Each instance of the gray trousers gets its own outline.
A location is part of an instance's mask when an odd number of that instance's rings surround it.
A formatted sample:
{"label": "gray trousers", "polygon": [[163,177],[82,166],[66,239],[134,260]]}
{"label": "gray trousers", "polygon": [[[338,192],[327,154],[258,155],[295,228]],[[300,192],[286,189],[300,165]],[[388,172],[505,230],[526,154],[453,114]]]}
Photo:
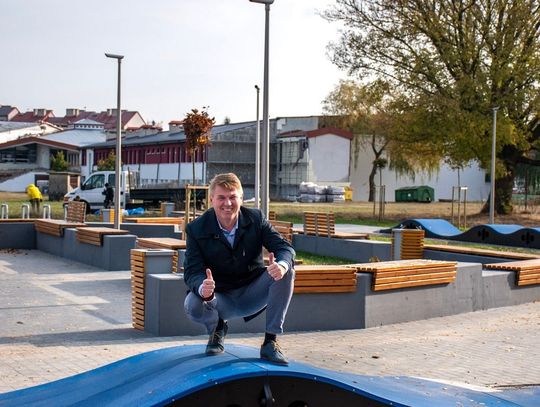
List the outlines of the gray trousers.
{"label": "gray trousers", "polygon": [[266,306],[266,333],[279,334],[283,332],[283,324],[292,297],[294,285],[294,270],[290,269],[281,280],[276,281],[266,272],[247,286],[223,292],[216,292],[213,300],[205,303],[200,297],[190,292],[186,297],[184,304],[185,312],[190,320],[205,325],[209,335],[213,332],[220,318],[226,321],[231,319],[245,317],[255,314]]}

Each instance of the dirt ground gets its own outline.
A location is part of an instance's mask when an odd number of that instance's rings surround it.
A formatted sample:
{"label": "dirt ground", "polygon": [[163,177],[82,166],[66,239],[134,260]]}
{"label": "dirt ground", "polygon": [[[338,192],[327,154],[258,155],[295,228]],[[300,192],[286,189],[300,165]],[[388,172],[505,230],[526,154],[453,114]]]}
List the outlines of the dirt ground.
{"label": "dirt ground", "polygon": [[[373,203],[365,202],[319,203],[279,202],[271,202],[270,209],[275,211],[278,216],[294,216],[301,217],[304,211],[334,212],[340,221],[365,221],[373,223],[378,221],[379,207],[374,211]],[[392,224],[411,218],[443,218],[458,226],[458,208],[455,204],[453,210],[450,202],[415,203],[409,202],[390,202],[385,204],[384,215],[384,224]],[[513,215],[496,215],[495,222],[502,224],[517,224],[525,226],[540,227],[540,205],[530,205],[526,208],[522,205],[515,205]],[[462,204],[459,209],[460,217],[460,225],[463,226],[465,213],[467,218],[466,227],[489,223],[489,215],[480,213],[483,203],[475,202],[468,202],[465,209]],[[25,193],[0,192],[0,202],[15,203],[14,210],[27,200]],[[57,203],[55,206],[61,207],[61,203]],[[44,202],[47,203],[46,196]]]}
{"label": "dirt ground", "polygon": [[[275,210],[278,216],[287,214],[301,216],[304,211],[331,211],[338,217],[344,220],[360,221],[364,220],[372,222],[378,220],[379,208],[374,211],[372,202],[318,203],[314,204],[282,202],[272,202],[269,210]],[[458,208],[455,204],[453,210],[450,202],[415,203],[405,202],[390,202],[385,204],[384,215],[385,223],[399,222],[411,218],[441,218],[450,221],[456,225],[458,224]],[[516,206],[512,215],[495,215],[495,222],[501,224],[516,224],[533,227],[540,226],[540,208],[528,206],[527,211],[522,207]],[[466,214],[466,228],[476,225],[489,223],[489,214],[480,213],[484,203],[472,202],[467,204],[465,209],[462,204],[459,209],[461,227],[463,225]]]}

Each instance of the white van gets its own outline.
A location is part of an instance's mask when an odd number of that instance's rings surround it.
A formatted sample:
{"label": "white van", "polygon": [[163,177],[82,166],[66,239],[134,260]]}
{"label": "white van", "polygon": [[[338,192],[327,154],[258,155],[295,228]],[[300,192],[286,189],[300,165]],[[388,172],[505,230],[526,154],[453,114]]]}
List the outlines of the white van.
{"label": "white van", "polygon": [[[84,182],[81,186],[68,193],[64,197],[64,203],[74,200],[79,200],[87,203],[87,212],[95,211],[104,207],[104,201],[105,197],[104,193],[106,183],[115,188],[115,171],[98,171],[91,174]],[[129,193],[130,187],[134,185],[135,173],[131,171],[122,171],[121,176],[121,199],[120,204],[121,208],[125,208],[126,203],[129,199]]]}

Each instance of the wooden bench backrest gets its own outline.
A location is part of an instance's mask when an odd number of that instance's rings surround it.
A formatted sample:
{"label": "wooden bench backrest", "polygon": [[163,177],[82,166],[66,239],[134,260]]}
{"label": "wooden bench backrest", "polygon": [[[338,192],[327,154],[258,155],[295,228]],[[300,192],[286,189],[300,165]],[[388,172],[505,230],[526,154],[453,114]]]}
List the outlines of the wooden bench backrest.
{"label": "wooden bench backrest", "polygon": [[86,203],[81,201],[70,201],[67,206],[66,221],[70,222],[85,223],[86,207]]}
{"label": "wooden bench backrest", "polygon": [[269,220],[269,222],[276,231],[286,240],[290,243],[292,243],[292,233],[293,235],[292,229],[293,223],[291,222],[273,220]]}
{"label": "wooden bench backrest", "polygon": [[294,267],[296,272],[294,293],[343,293],[356,291],[356,272],[355,268],[341,265],[299,265]]}
{"label": "wooden bench backrest", "polygon": [[147,223],[168,224],[173,224],[180,225],[184,222],[184,218],[178,217],[140,217],[138,218],[129,218],[125,220],[127,221],[137,223]]}
{"label": "wooden bench backrest", "polygon": [[308,212],[304,212],[304,233],[309,235],[324,236],[330,237],[335,234],[335,218],[333,213]]}
{"label": "wooden bench backrest", "polygon": [[447,284],[455,281],[457,266],[456,262],[430,260],[426,259],[416,259],[412,260],[402,260],[356,264],[350,266],[355,267],[358,272],[369,272],[374,274],[372,288],[375,291],[387,290],[412,287],[441,284]]}
{"label": "wooden bench backrest", "polygon": [[395,260],[419,259],[423,258],[425,231],[420,229],[397,229],[392,231],[391,249],[392,259]]}
{"label": "wooden bench backrest", "polygon": [[540,259],[532,259],[528,260],[505,262],[484,265],[488,269],[492,269],[510,271],[516,272],[516,284],[519,286],[531,285],[536,284],[540,284]]}

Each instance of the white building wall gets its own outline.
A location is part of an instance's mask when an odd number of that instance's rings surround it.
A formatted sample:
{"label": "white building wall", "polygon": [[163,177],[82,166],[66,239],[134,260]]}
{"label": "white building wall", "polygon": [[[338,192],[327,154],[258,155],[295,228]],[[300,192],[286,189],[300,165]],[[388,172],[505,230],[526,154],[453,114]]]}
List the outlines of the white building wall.
{"label": "white building wall", "polygon": [[[0,191],[13,192],[25,192],[26,187],[30,184],[35,182],[35,176],[39,174],[40,175],[45,175],[48,173],[38,172],[29,172],[13,178],[12,178],[0,183]],[[18,211],[21,208],[17,208]]]}
{"label": "white building wall", "polygon": [[36,161],[36,166],[41,168],[50,169],[50,150],[49,146],[44,145],[40,144],[37,144],[37,148],[36,153],[37,154]]}
{"label": "white building wall", "polygon": [[331,134],[308,138],[309,146],[309,152],[310,166],[313,172],[314,180],[309,180],[318,183],[326,181],[335,182],[345,182],[349,181],[349,168],[350,146],[350,140],[342,137]]}
{"label": "white building wall", "polygon": [[18,129],[0,131],[0,143],[2,143],[10,141],[15,140],[20,137],[25,136],[39,135],[44,134],[44,129],[41,128],[39,124],[34,126],[31,126]]}
{"label": "white building wall", "polygon": [[[392,202],[395,201],[395,191],[397,188],[426,185],[434,188],[435,200],[444,199],[451,199],[452,195],[452,187],[458,185],[458,172],[449,168],[446,164],[442,163],[440,169],[430,174],[423,172],[417,173],[414,178],[407,176],[400,176],[396,172],[386,168],[382,170],[382,182],[386,187],[386,201]],[[360,153],[356,168],[352,159],[351,162],[351,174],[350,178],[354,201],[367,201],[369,194],[369,184],[368,179],[372,164],[373,158],[373,154],[365,151]],[[468,186],[467,197],[467,201],[484,201],[488,198],[490,186],[490,182],[485,182],[485,171],[479,168],[476,163],[472,163],[460,172],[460,180],[461,186]],[[375,184],[379,186],[379,172],[375,177]]]}

